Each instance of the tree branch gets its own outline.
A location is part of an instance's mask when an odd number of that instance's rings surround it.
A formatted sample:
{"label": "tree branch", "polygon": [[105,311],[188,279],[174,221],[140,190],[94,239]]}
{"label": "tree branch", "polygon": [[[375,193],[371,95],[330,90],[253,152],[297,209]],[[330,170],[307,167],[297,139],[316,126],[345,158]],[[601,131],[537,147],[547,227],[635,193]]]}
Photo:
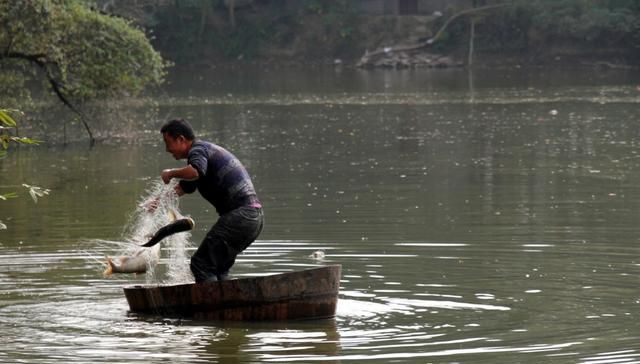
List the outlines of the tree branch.
{"label": "tree branch", "polygon": [[0,55],[0,59],[5,58],[22,59],[34,63],[43,70],[52,89],[61,102],[79,116],[89,136],[91,145],[95,145],[95,139],[86,120],[86,116],[71,103],[64,94],[63,88],[64,86],[57,81],[53,75],[46,61],[46,54],[26,54],[18,52],[7,52]]}
{"label": "tree branch", "polygon": [[434,36],[426,41],[406,46],[384,47],[372,52],[366,52],[356,66],[363,66],[371,59],[369,58],[396,52],[402,52],[416,50],[430,46],[438,40],[452,21],[462,16],[478,12],[509,6],[511,4],[493,4],[495,5],[490,5],[464,10],[455,14],[447,19]]}

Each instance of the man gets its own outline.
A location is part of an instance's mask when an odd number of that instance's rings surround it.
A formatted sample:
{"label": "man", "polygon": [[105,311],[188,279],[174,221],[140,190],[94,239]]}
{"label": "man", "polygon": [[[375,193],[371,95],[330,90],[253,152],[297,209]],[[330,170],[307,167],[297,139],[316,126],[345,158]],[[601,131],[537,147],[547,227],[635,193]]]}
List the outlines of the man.
{"label": "man", "polygon": [[174,119],[165,123],[161,129],[167,152],[171,153],[176,160],[187,159],[187,166],[180,168],[162,170],[161,177],[166,185],[173,179],[180,180],[175,189],[178,196],[198,190],[202,196],[214,206],[219,215],[218,220],[209,231],[191,259],[190,267],[197,282],[211,282],[225,279],[238,254],[247,248],[258,236],[262,230],[264,220],[261,203],[257,196],[251,179],[246,169],[234,155],[225,149],[213,143],[196,139],[192,128],[184,119]]}

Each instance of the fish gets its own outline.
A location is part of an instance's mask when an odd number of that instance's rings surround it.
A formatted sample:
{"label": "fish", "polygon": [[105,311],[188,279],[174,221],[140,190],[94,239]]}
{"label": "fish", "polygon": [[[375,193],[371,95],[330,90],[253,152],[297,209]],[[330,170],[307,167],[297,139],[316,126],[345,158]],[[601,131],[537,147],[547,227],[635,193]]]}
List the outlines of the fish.
{"label": "fish", "polygon": [[195,224],[192,218],[180,216],[176,211],[170,209],[168,212],[170,223],[164,226],[157,231],[146,244],[140,246],[133,254],[129,255],[115,256],[116,257],[107,256],[106,268],[103,274],[106,277],[116,273],[144,273],[150,268],[154,267],[157,263],[159,259],[159,245],[155,246],[158,242],[166,237],[179,232],[191,230]]}
{"label": "fish", "polygon": [[148,242],[142,245],[144,247],[152,247],[158,243],[163,239],[169,236],[177,233],[191,230],[195,225],[194,219],[187,217],[176,220],[169,224],[161,228],[150,238]]}
{"label": "fish", "polygon": [[146,249],[142,248],[130,255],[125,255],[112,257],[110,256],[107,257],[107,266],[103,274],[106,278],[114,273],[144,273],[158,262],[159,258],[159,249]]}

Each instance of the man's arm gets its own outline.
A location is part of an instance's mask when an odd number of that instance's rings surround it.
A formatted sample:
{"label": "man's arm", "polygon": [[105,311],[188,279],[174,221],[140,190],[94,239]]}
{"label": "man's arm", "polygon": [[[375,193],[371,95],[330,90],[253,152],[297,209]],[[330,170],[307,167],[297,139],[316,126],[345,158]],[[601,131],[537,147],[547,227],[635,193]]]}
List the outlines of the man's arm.
{"label": "man's arm", "polygon": [[172,180],[170,179],[176,178],[181,180],[192,181],[196,180],[199,176],[197,170],[193,167],[190,164],[182,168],[166,169],[161,172],[161,177],[164,183],[167,184]]}
{"label": "man's arm", "polygon": [[[196,169],[189,165],[185,166],[187,167],[172,169],[166,169],[161,172],[161,177],[164,183],[167,184],[172,180],[170,179],[176,178],[187,181],[193,181],[198,179],[198,173]],[[162,196],[156,196],[156,197],[142,203],[141,207],[145,208],[148,212],[152,212],[158,207],[160,200]],[[183,196],[187,192],[182,187],[179,182],[174,188],[174,191],[178,197]]]}

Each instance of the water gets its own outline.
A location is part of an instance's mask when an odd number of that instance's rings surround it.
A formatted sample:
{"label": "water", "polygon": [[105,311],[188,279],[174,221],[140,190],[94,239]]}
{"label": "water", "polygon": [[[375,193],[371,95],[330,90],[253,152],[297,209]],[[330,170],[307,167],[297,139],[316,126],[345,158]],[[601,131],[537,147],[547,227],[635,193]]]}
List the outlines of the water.
{"label": "water", "polygon": [[[0,192],[17,191],[22,197],[0,203],[0,218],[9,228],[0,232],[0,330],[3,334],[1,362],[48,363],[220,362],[579,363],[640,363],[640,331],[634,323],[640,303],[637,287],[640,264],[636,227],[640,206],[638,136],[639,73],[631,72],[508,70],[467,73],[463,70],[394,72],[251,70],[245,69],[211,74],[180,74],[157,99],[159,107],[132,106],[126,115],[139,116],[145,126],[128,131],[137,135],[134,143],[109,140],[89,150],[81,141],[64,147],[51,144],[14,151],[0,163]],[[265,206],[266,224],[263,234],[238,260],[231,273],[236,277],[291,271],[324,264],[342,264],[343,272],[337,316],[332,320],[274,323],[199,322],[139,316],[129,312],[121,286],[147,281],[147,275],[119,275],[103,279],[101,266],[87,252],[86,242],[92,239],[118,240],[145,192],[164,168],[182,165],[165,152],[157,131],[157,120],[171,116],[187,116],[203,137],[212,139],[234,151],[249,169]],[[215,211],[195,195],[182,197],[179,210],[197,220],[191,239],[197,245],[215,219]],[[22,182],[52,190],[35,205],[21,186]],[[171,264],[169,247],[163,245],[157,273],[163,275]],[[311,256],[321,250],[325,257]]]}

